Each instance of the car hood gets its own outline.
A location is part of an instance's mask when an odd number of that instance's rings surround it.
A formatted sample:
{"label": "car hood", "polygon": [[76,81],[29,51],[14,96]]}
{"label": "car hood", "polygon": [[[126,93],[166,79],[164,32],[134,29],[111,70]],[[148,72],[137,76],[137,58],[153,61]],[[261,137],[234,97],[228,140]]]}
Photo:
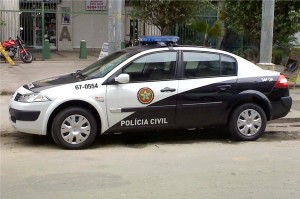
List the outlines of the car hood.
{"label": "car hood", "polygon": [[68,74],[60,75],[37,81],[31,83],[23,86],[25,88],[34,92],[37,92],[54,87],[72,83],[79,82],[82,80],[74,73],[70,73]]}

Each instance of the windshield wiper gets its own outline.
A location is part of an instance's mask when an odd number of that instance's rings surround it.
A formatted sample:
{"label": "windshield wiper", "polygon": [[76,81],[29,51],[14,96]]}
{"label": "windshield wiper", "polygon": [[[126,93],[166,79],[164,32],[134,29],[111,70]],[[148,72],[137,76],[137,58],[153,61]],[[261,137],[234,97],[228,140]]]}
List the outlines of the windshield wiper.
{"label": "windshield wiper", "polygon": [[77,70],[75,74],[74,74],[76,77],[85,78],[85,75],[82,74],[81,70]]}

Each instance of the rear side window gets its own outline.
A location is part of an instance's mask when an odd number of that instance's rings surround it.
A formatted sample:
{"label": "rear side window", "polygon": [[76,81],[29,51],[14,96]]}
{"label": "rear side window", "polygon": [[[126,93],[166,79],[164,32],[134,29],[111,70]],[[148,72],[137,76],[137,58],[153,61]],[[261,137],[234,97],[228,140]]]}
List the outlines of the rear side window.
{"label": "rear side window", "polygon": [[187,78],[211,77],[222,76],[226,76],[235,75],[236,73],[236,63],[235,59],[225,55],[216,54],[216,53],[194,52],[183,52],[183,61],[184,77]]}
{"label": "rear side window", "polygon": [[237,74],[237,67],[236,60],[231,57],[223,55],[221,55],[221,67],[222,65],[221,75],[230,75],[232,76]]}

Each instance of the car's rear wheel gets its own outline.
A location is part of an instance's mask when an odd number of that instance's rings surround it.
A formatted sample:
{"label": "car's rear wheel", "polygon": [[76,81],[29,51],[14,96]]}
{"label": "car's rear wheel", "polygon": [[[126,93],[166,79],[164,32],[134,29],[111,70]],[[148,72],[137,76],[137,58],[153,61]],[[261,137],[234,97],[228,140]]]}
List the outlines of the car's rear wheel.
{"label": "car's rear wheel", "polygon": [[264,111],[261,107],[256,104],[251,103],[247,103],[240,106],[235,109],[231,115],[229,123],[229,131],[233,139],[243,141],[251,141],[255,140],[260,137],[262,133],[264,133],[266,126],[267,120],[266,115]]}
{"label": "car's rear wheel", "polygon": [[81,108],[75,107],[70,107],[63,110],[56,115],[53,121],[52,126],[51,134],[53,139],[57,145],[63,148],[68,149],[83,149],[89,147],[94,141],[96,137],[97,133],[97,124],[95,119],[93,115],[89,110]]}

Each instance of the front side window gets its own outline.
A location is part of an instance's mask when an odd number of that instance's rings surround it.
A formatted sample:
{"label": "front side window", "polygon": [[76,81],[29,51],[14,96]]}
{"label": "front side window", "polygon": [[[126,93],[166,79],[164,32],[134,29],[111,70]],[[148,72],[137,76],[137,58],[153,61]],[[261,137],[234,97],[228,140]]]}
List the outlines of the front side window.
{"label": "front side window", "polygon": [[126,73],[130,75],[130,82],[150,81],[174,79],[175,70],[176,62],[177,52],[171,52],[167,51],[169,52],[161,52],[149,54],[137,59],[125,67],[123,68],[122,73]]}
{"label": "front side window", "polygon": [[137,52],[123,51],[118,51],[92,64],[86,68],[81,71],[81,75],[86,79],[91,79],[104,77],[107,74],[124,61],[126,60],[135,54]]}

